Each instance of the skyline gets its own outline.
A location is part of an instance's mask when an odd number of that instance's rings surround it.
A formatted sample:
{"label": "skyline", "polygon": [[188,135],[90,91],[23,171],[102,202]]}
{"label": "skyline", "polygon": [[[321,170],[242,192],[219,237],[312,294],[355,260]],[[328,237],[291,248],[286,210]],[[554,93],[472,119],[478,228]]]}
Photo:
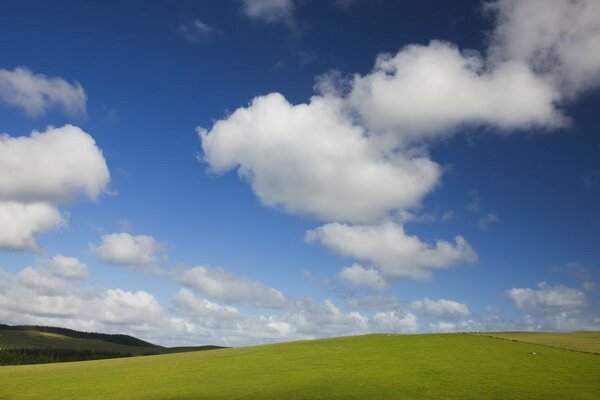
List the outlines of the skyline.
{"label": "skyline", "polygon": [[598,282],[600,251],[600,139],[597,130],[600,76],[600,5],[592,0],[513,1],[406,4],[356,1],[233,0],[222,2],[106,2],[99,4],[6,1],[0,20],[0,42],[5,49],[0,68],[0,323],[37,324],[133,335],[164,345],[203,344],[236,345],[373,332],[403,333],[499,330],[600,330]]}

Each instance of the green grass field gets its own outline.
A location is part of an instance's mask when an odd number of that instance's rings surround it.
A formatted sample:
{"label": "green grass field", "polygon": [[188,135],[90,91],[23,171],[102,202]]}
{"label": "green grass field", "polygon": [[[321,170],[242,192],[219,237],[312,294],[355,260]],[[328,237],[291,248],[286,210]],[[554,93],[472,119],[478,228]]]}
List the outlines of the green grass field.
{"label": "green grass field", "polygon": [[372,335],[278,344],[232,349],[106,360],[41,365],[0,367],[0,399],[155,399],[165,400],[188,399],[500,399],[600,399],[600,356],[490,337],[464,334],[440,334],[436,335]]}
{"label": "green grass field", "polygon": [[570,350],[600,354],[600,332],[574,332],[570,333],[538,332],[499,332],[497,333],[487,333],[484,335],[505,339],[537,344]]}

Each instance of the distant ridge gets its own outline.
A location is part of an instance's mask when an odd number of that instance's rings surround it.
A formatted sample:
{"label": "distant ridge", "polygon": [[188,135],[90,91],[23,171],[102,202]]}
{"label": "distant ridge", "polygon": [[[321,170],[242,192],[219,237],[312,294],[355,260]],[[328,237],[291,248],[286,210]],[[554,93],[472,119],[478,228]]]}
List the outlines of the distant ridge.
{"label": "distant ridge", "polygon": [[219,349],[224,347],[211,345],[178,347],[167,347],[159,346],[132,336],[123,334],[111,334],[79,331],[67,328],[35,325],[16,325],[0,324],[0,365],[34,364],[39,363],[78,361],[97,359],[166,354]]}
{"label": "distant ridge", "polygon": [[86,339],[94,339],[116,344],[131,346],[148,347],[162,347],[145,341],[132,336],[121,334],[109,334],[93,332],[87,332],[58,327],[31,325],[14,325],[0,324],[0,329],[24,331],[34,330],[40,332],[52,333],[73,338]]}

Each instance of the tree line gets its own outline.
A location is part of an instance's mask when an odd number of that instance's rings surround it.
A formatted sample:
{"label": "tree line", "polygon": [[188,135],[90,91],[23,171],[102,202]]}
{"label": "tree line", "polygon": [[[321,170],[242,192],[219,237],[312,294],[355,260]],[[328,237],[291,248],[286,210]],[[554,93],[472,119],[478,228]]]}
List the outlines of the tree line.
{"label": "tree line", "polygon": [[131,357],[132,353],[122,353],[104,350],[57,348],[6,348],[0,350],[0,365],[11,365],[34,364],[62,362],[79,361],[105,359],[123,357]]}

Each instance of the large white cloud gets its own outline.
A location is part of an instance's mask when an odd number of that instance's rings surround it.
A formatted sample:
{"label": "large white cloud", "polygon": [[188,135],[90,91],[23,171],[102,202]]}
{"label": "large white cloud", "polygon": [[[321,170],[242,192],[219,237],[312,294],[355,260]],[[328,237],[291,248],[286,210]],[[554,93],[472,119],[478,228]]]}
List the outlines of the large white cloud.
{"label": "large white cloud", "polygon": [[56,208],[45,203],[21,203],[13,201],[0,201],[0,249],[11,250],[31,250],[35,251],[40,250],[35,239],[35,234],[46,232],[62,226],[66,224],[66,220]]}
{"label": "large white cloud", "polygon": [[596,0],[497,0],[487,4],[488,8],[495,11],[498,23],[492,36],[491,56],[494,61],[516,60],[528,63],[536,73],[548,80],[561,91],[563,95],[570,97],[600,84],[600,3]]}
{"label": "large white cloud", "polygon": [[158,242],[152,236],[144,235],[132,235],[128,233],[113,233],[101,236],[101,243],[98,245],[90,245],[90,251],[101,261],[111,264],[142,266],[155,264],[159,261],[158,256],[166,247],[165,243]]}
{"label": "large white cloud", "polygon": [[384,216],[391,210],[413,207],[436,185],[441,172],[439,166],[423,155],[381,151],[370,141],[363,128],[353,123],[341,108],[340,102],[333,98],[316,96],[307,104],[291,105],[281,94],[273,93],[269,95],[255,98],[248,107],[238,109],[227,118],[214,124],[211,130],[199,129],[205,159],[214,172],[221,173],[234,169],[249,183],[263,204],[273,207],[282,207],[288,212],[309,215],[319,219],[358,222],[370,222]]}
{"label": "large white cloud", "polygon": [[508,61],[489,69],[482,57],[474,52],[462,52],[454,45],[445,42],[433,41],[428,46],[410,45],[395,54],[378,55],[373,71],[363,76],[355,75],[348,101],[357,111],[368,128],[376,132],[390,136],[391,145],[402,145],[429,140],[438,136],[448,136],[456,133],[456,127],[467,124],[487,125],[505,129],[524,128],[534,126],[556,127],[563,124],[563,118],[553,105],[559,98],[558,92],[544,80],[534,74],[526,63]]}
{"label": "large white cloud", "polygon": [[110,180],[110,174],[104,157],[91,136],[76,126],[66,125],[59,128],[49,128],[43,132],[33,131],[30,136],[13,137],[6,135],[0,135],[0,200],[11,200],[27,202],[42,201],[53,203],[61,203],[68,202],[81,195],[94,199],[107,190],[107,186]]}
{"label": "large white cloud", "polygon": [[25,67],[17,67],[12,71],[0,68],[0,101],[8,105],[22,108],[30,116],[39,116],[44,114],[52,108],[58,108],[68,115],[74,116],[86,114],[86,94],[79,83],[70,83],[59,77],[48,77],[42,74],[35,74]]}
{"label": "large white cloud", "polygon": [[378,268],[383,276],[389,279],[393,278],[404,277],[421,279],[429,277],[433,269],[447,268],[456,264],[474,262],[478,256],[464,238],[457,236],[454,243],[438,239],[433,245],[425,243],[416,237],[407,235],[401,225],[391,222],[387,222],[377,225],[351,225],[336,223],[330,223],[306,232],[306,241],[318,241],[331,250],[344,256],[348,256],[372,263],[374,267]]}
{"label": "large white cloud", "polygon": [[79,128],[71,125],[66,125],[59,128],[49,128],[43,132],[34,131],[28,136],[13,137],[6,134],[0,135],[0,227],[0,248],[15,250],[39,250],[34,235],[65,225],[66,221],[58,209],[58,205],[67,203],[81,196],[94,200],[107,189],[111,177],[102,153],[91,136]]}
{"label": "large white cloud", "polygon": [[568,310],[581,309],[585,307],[586,303],[586,294],[581,290],[560,285],[556,286],[551,286],[544,282],[538,283],[538,289],[524,288],[512,288],[505,293],[518,309],[527,311],[546,312],[552,312]]}
{"label": "large white cloud", "polygon": [[176,273],[176,279],[185,286],[201,292],[213,298],[229,302],[245,302],[259,306],[269,308],[280,308],[286,306],[287,302],[284,296],[279,290],[269,287],[258,281],[251,281],[235,275],[221,268],[209,268],[202,265]]}

